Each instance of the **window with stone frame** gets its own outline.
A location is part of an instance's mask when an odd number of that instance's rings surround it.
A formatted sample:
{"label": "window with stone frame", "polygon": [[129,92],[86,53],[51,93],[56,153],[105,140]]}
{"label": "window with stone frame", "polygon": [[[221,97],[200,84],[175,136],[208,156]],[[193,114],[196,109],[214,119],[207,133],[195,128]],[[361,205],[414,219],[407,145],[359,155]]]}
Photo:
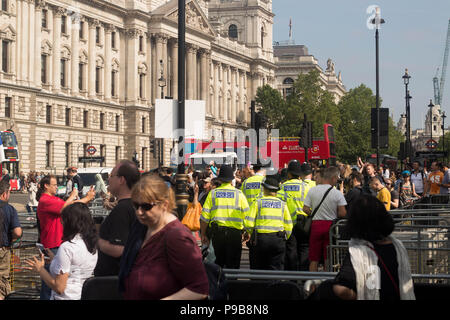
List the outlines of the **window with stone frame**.
{"label": "window with stone frame", "polygon": [[53,141],[46,141],[46,168],[51,168],[53,165]]}
{"label": "window with stone frame", "polygon": [[100,130],[105,130],[105,115],[102,111],[100,114]]}
{"label": "window with stone frame", "polygon": [[1,10],[5,12],[8,12],[8,4],[9,0],[1,0]]}
{"label": "window with stone frame", "polygon": [[228,34],[229,38],[234,39],[238,39],[238,29],[236,25],[235,24],[231,24],[228,29]]}
{"label": "window with stone frame", "polygon": [[146,77],[148,68],[147,67],[145,63],[141,63],[138,68],[139,84],[139,99],[141,100],[145,100],[146,98],[146,89],[145,91],[146,85]]}
{"label": "window with stone frame", "polygon": [[10,41],[6,40],[2,40],[2,71],[6,73],[8,73],[10,70]]}
{"label": "window with stone frame", "polygon": [[11,116],[11,112],[12,108],[11,104],[12,102],[12,98],[10,97],[5,97],[5,118],[10,118]]}
{"label": "window with stone frame", "polygon": [[61,34],[67,34],[67,16],[63,15],[61,17]]}
{"label": "window with stone frame", "polygon": [[120,131],[120,115],[116,115],[115,119],[115,123],[116,127],[115,126],[116,132],[118,132]]}
{"label": "window with stone frame", "polygon": [[51,124],[52,122],[52,106],[50,105],[46,105],[46,122],[47,124]]}
{"label": "window with stone frame", "polygon": [[60,70],[60,83],[62,88],[68,87],[67,86],[67,76],[66,69],[68,64],[66,59],[61,59],[60,62],[61,63]]}
{"label": "window with stone frame", "polygon": [[96,61],[95,78],[95,91],[97,95],[101,95],[103,92],[103,77],[104,63],[102,58],[100,57],[98,57]]}
{"label": "window with stone frame", "polygon": [[66,108],[65,111],[65,124],[66,126],[70,126],[71,124],[71,110],[70,108]]}
{"label": "window with stone frame", "polygon": [[41,14],[41,24],[42,28],[43,28],[47,29],[48,27],[48,10],[46,9],[42,9]]}
{"label": "window with stone frame", "polygon": [[80,91],[86,91],[87,77],[88,56],[86,52],[82,50],[79,56],[78,77],[78,87]]}
{"label": "window with stone frame", "polygon": [[45,54],[41,54],[41,83],[43,84],[47,84],[47,80],[48,64],[48,56]]}

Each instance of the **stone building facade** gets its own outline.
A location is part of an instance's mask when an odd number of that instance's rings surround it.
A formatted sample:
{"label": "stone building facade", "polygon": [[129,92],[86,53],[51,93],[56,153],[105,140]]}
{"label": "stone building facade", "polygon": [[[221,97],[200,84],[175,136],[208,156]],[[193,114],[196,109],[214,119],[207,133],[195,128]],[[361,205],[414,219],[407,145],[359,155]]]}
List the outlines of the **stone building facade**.
{"label": "stone building facade", "polygon": [[[177,39],[178,0],[3,0],[0,15],[1,60],[0,79],[0,129],[12,128],[18,137],[21,159],[20,170],[35,170],[60,173],[69,165],[82,166],[77,157],[88,155],[86,149],[91,144],[97,149],[96,155],[105,157],[104,163],[87,166],[113,166],[118,159],[131,158],[136,150],[143,170],[157,167],[157,157],[150,152],[150,142],[154,135],[154,116],[155,100],[162,96],[177,99],[178,85],[178,46]],[[206,100],[206,131],[218,139],[231,139],[237,129],[247,127],[250,121],[249,107],[258,87],[266,83],[273,85],[275,81],[272,41],[273,12],[271,0],[186,0],[186,100]],[[164,165],[169,165],[173,141],[164,141]],[[160,87],[161,74],[165,80]]]}
{"label": "stone building facade", "polygon": [[330,59],[327,62],[327,67],[325,71],[321,68],[316,58],[308,53],[308,48],[303,45],[296,45],[291,41],[284,43],[274,43],[274,57],[277,68],[275,74],[276,82],[275,87],[279,90],[283,97],[286,97],[291,91],[292,85],[297,78],[299,74],[307,73],[313,70],[319,71],[320,79],[323,89],[330,92],[334,97],[337,104],[342,97],[346,93],[346,89],[342,82],[341,71],[336,75],[334,62]]}

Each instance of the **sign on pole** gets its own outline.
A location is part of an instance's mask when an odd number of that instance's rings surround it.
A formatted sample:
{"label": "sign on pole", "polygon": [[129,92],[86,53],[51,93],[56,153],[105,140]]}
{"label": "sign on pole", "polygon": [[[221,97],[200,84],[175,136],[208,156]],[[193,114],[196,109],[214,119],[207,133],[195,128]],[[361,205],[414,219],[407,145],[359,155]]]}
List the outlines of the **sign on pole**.
{"label": "sign on pole", "polygon": [[[164,138],[177,140],[179,138],[177,130],[178,128],[178,104],[177,100],[165,99],[156,99],[155,106],[155,138]],[[193,138],[201,140],[205,139],[204,135],[205,123],[205,101],[201,100],[185,100],[185,138]]]}

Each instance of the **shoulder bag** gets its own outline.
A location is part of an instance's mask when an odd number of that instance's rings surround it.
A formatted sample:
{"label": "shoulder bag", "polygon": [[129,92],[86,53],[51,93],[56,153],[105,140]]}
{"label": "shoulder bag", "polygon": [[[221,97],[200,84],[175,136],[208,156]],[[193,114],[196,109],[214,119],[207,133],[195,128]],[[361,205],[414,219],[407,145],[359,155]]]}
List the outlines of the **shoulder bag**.
{"label": "shoulder bag", "polygon": [[308,216],[298,222],[299,223],[301,223],[301,225],[300,225],[302,229],[305,234],[309,234],[310,232],[313,218],[322,204],[326,197],[333,187],[332,185],[325,193],[322,199],[319,204],[314,210],[311,215]]}

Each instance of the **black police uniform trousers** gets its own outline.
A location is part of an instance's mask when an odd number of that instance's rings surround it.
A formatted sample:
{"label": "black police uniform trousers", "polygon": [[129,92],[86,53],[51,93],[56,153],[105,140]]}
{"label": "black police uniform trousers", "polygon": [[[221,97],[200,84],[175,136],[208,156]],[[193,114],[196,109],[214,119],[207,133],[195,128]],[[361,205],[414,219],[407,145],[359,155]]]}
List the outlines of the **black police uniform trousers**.
{"label": "black police uniform trousers", "polygon": [[216,258],[215,263],[223,268],[234,269],[239,269],[240,265],[242,249],[242,231],[234,228],[226,227],[219,226],[212,234],[212,243],[214,251]]}
{"label": "black police uniform trousers", "polygon": [[274,233],[258,233],[256,237],[256,245],[249,245],[249,250],[250,268],[260,270],[284,270],[284,264],[286,248],[286,244],[285,235],[277,232]]}
{"label": "black police uniform trousers", "polygon": [[285,261],[284,270],[291,271],[298,271],[298,264],[297,241],[294,233],[292,233],[288,240],[285,243]]}

